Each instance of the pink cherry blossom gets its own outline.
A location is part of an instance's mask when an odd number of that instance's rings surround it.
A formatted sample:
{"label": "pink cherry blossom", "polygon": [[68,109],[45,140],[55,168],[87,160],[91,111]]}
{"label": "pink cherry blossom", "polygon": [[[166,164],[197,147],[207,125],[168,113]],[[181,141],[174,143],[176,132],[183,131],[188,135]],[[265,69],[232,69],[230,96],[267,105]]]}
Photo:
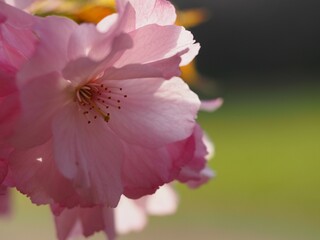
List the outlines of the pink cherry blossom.
{"label": "pink cherry blossom", "polygon": [[[135,198],[155,192],[158,187],[175,179],[184,163],[181,157],[183,147],[172,155],[166,146],[187,138],[191,135],[195,125],[195,118],[200,105],[199,99],[182,80],[174,76],[179,75],[179,65],[187,63],[198,53],[199,45],[195,44],[191,33],[180,27],[173,25],[175,17],[172,5],[165,1],[153,1],[153,8],[141,0],[119,1],[119,13],[106,18],[97,27],[89,24],[78,25],[68,19],[56,17],[43,18],[44,25],[35,25],[34,30],[39,39],[35,53],[18,73],[19,98],[22,110],[16,129],[16,133],[10,141],[16,148],[10,159],[10,166],[14,174],[17,188],[30,196],[34,203],[42,204],[55,202],[63,206],[106,204],[115,208],[122,194]],[[149,21],[141,21],[147,15]],[[23,171],[30,168],[30,172]]]}

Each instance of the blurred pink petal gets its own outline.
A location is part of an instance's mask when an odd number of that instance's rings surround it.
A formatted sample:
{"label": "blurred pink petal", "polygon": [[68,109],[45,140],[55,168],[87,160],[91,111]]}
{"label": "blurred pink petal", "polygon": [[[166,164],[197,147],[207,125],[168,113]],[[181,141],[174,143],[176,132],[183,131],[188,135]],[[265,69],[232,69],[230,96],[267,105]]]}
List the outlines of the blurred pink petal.
{"label": "blurred pink petal", "polygon": [[148,215],[167,215],[172,214],[176,211],[178,203],[178,198],[176,194],[170,185],[164,185],[157,190],[154,194],[142,197],[141,199],[136,200],[132,200],[125,197],[122,197],[117,208],[114,209],[115,215],[115,225],[117,233],[124,234],[134,231],[140,231],[146,226],[147,222]]}
{"label": "blurred pink petal", "polygon": [[113,209],[101,206],[96,206],[89,208],[81,208],[77,207],[72,209],[65,209],[60,213],[54,216],[57,233],[59,240],[65,240],[71,237],[81,235],[88,237],[99,231],[104,231],[107,235],[109,240],[115,240],[115,232],[113,218]]}
{"label": "blurred pink petal", "polygon": [[197,180],[193,180],[193,179],[188,181],[187,184],[190,188],[197,188],[208,182],[211,178],[215,177],[215,174],[213,170],[208,167],[205,167],[205,168],[201,170],[198,174],[199,174],[199,179]]}
{"label": "blurred pink petal", "polygon": [[59,240],[63,240],[82,235],[88,237],[99,231],[104,231],[110,240],[114,240],[117,234],[126,234],[133,231],[141,231],[146,226],[148,215],[167,215],[175,212],[178,204],[178,199],[173,189],[169,185],[165,185],[158,190],[154,195],[146,196],[138,200],[132,200],[122,196],[118,206],[115,209],[104,206],[98,206],[87,208],[76,207],[72,209],[65,209],[55,205],[50,205],[54,216],[57,234]]}
{"label": "blurred pink petal", "polygon": [[147,223],[147,214],[144,208],[139,205],[137,201],[138,200],[132,200],[125,197],[122,197],[117,208],[114,209],[115,215],[115,221],[116,231],[121,234],[126,234],[132,231],[140,231],[144,228]]}
{"label": "blurred pink petal", "polygon": [[201,100],[201,110],[205,111],[212,112],[216,110],[221,107],[223,103],[223,99],[221,98],[216,98],[218,99],[208,100]]}
{"label": "blurred pink petal", "polygon": [[174,190],[171,186],[167,184],[168,185],[164,185],[160,188],[159,188],[155,194],[148,196],[144,197],[147,198],[146,205],[146,209],[149,214],[154,215],[166,215],[175,213],[177,209],[178,203],[178,197]]}

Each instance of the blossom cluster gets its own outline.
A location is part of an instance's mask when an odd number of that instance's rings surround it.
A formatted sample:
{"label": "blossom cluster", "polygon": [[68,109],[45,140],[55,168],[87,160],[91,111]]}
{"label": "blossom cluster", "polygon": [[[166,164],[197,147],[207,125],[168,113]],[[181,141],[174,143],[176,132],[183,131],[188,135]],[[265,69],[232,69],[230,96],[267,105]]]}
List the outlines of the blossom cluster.
{"label": "blossom cluster", "polygon": [[[146,214],[165,214],[174,211],[178,199],[168,184],[176,180],[193,187],[199,186],[210,179],[214,173],[207,167],[208,152],[203,131],[195,120],[201,105],[199,98],[179,76],[181,66],[188,64],[197,54],[200,47],[188,30],[174,24],[176,17],[174,6],[166,0],[117,0],[117,13],[106,17],[97,24],[78,24],[67,18],[55,16],[41,17],[35,16],[0,0],[0,182],[1,194],[6,196],[8,188],[15,188],[37,205],[50,205],[55,218],[58,240],[64,240],[78,232],[86,237],[103,230],[110,240],[115,238],[117,234],[144,227]],[[220,101],[202,103],[205,108],[214,109]]]}

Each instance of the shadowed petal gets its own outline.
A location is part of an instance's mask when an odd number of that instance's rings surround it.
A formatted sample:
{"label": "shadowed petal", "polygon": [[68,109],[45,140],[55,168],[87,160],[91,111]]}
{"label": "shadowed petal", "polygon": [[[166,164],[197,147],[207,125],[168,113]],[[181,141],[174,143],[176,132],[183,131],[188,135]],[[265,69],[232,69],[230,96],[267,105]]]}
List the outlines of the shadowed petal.
{"label": "shadowed petal", "polygon": [[69,207],[75,206],[79,204],[84,205],[89,205],[91,196],[87,195],[87,199],[80,199],[76,193],[72,184],[69,180],[62,176],[55,165],[52,150],[52,144],[50,141],[40,146],[23,151],[16,150],[11,154],[9,162],[9,168],[12,173],[13,179],[18,190],[30,197],[31,201],[36,204],[45,204],[58,203],[62,206]]}
{"label": "shadowed petal", "polygon": [[51,135],[51,125],[52,119],[55,113],[68,102],[67,95],[63,93],[68,83],[62,79],[59,73],[54,72],[49,74],[35,78],[27,84],[21,87],[20,92],[20,97],[22,112],[16,129],[16,133],[13,138],[12,141],[15,147],[23,148],[32,147],[43,143],[48,140]]}
{"label": "shadowed petal", "polygon": [[194,188],[201,186],[209,180],[214,176],[214,172],[207,166],[208,156],[208,152],[207,147],[205,141],[206,141],[204,133],[199,125],[196,125],[193,135],[190,137],[194,138],[195,144],[195,149],[192,160],[182,168],[177,180],[187,184],[189,187]]}
{"label": "shadowed petal", "polygon": [[108,127],[106,122],[101,118],[97,118],[91,125],[76,104],[72,103],[59,112],[53,121],[53,132],[55,159],[59,169],[63,175],[73,181],[78,188],[79,195],[88,194],[88,191],[82,192],[82,189],[88,189],[94,200],[95,204],[107,203],[110,206],[115,207],[117,204],[122,193],[121,170],[121,166],[123,159],[122,145],[118,139]]}
{"label": "shadowed petal", "polygon": [[123,67],[117,68],[110,68],[105,71],[104,79],[117,80],[121,80],[139,78],[159,78],[161,77],[165,79],[169,79],[175,76],[179,76],[181,73],[179,66],[181,60],[180,56],[184,53],[179,53],[174,56],[169,58],[160,60],[155,62],[144,64],[130,64]]}
{"label": "shadowed petal", "polygon": [[[21,85],[25,84],[26,81],[35,77],[47,74],[53,71],[58,71],[62,69],[66,63],[68,59],[67,50],[67,44],[71,35],[76,27],[77,27],[76,23],[69,19],[60,17],[52,16],[47,17],[39,19],[34,27],[34,31],[38,36],[41,41],[39,41],[34,54],[31,59],[31,60],[26,63],[18,74],[18,84]],[[57,26],[59,26],[59,31],[57,31]]]}
{"label": "shadowed petal", "polygon": [[108,240],[115,240],[115,231],[113,213],[113,209],[102,206],[95,206],[90,208],[82,208],[78,207],[71,209],[65,209],[60,213],[54,216],[57,233],[59,240],[64,240],[81,235],[88,237],[99,231],[104,231],[108,236]]}
{"label": "shadowed petal", "polygon": [[158,187],[175,179],[179,174],[182,167],[186,165],[191,161],[192,155],[195,150],[194,137],[190,137],[185,140],[176,143],[170,144],[168,146],[157,149],[149,149],[141,147],[126,145],[126,157],[123,168],[123,176],[125,189],[124,194],[130,198],[138,198],[145,195],[154,193],[158,188]]}

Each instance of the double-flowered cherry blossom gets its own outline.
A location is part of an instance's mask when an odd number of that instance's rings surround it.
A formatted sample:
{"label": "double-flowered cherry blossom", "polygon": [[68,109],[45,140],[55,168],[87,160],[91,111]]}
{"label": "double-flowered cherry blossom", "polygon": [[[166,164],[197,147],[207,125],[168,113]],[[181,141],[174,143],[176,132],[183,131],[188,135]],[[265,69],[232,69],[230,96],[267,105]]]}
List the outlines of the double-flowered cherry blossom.
{"label": "double-flowered cherry blossom", "polygon": [[182,80],[174,76],[179,75],[179,66],[187,63],[192,60],[199,50],[199,45],[195,44],[191,33],[180,27],[174,25],[175,15],[173,6],[165,0],[142,1],[132,0],[130,1],[118,1],[118,13],[106,18],[96,26],[87,24],[79,25],[65,18],[53,17],[37,20],[32,29],[39,40],[34,53],[20,69],[17,75],[17,82],[21,110],[15,130],[15,135],[9,140],[15,149],[10,158],[10,165],[18,189],[31,197],[32,201],[39,204],[58,203],[63,207],[88,206],[99,204],[116,207],[122,193],[131,198],[137,198],[155,192],[158,187],[175,179],[188,159],[181,156],[186,153],[184,143],[174,144],[188,138],[193,132],[195,125],[195,118],[200,105],[199,99]]}

